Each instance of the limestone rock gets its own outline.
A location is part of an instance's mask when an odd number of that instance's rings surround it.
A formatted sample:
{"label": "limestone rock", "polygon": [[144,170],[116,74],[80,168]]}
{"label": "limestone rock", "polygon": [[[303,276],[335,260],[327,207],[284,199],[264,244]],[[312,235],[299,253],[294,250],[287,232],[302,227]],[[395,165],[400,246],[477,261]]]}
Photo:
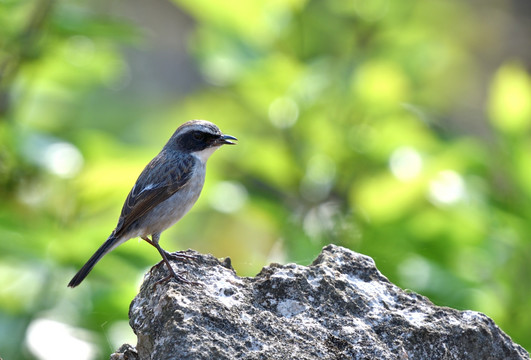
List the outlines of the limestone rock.
{"label": "limestone rock", "polygon": [[425,297],[401,290],[379,272],[371,258],[338,246],[328,245],[310,266],[272,264],[266,267],[254,278],[241,278],[236,275],[228,259],[220,261],[212,256],[189,251],[185,253],[195,256],[195,260],[174,262],[174,269],[187,271],[182,275],[201,284],[193,285],[171,281],[155,286],[156,282],[168,274],[165,266],[158,264],[146,276],[139,293],[130,305],[130,324],[138,338],[135,354],[133,347],[121,348],[115,359],[157,359],[417,359],[529,359],[529,354],[499,329],[491,319],[480,313],[435,306]]}

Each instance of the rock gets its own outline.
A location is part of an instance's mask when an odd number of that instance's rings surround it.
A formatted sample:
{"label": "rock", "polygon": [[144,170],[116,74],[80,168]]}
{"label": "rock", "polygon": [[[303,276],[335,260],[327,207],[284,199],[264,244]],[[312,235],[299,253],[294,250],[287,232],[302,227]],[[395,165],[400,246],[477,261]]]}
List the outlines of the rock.
{"label": "rock", "polygon": [[132,346],[128,344],[123,344],[117,351],[117,352],[111,355],[110,360],[138,360],[138,354],[135,348]]}
{"label": "rock", "polygon": [[[371,258],[334,245],[328,245],[310,266],[272,264],[266,267],[254,278],[241,278],[236,275],[227,258],[222,262],[210,255],[204,255],[188,250],[197,260],[174,262],[174,269],[187,269],[183,276],[202,285],[193,285],[171,281],[155,286],[156,282],[168,274],[166,268],[159,263],[146,276],[139,293],[130,305],[130,324],[139,339],[136,348],[139,357],[118,357],[114,359],[352,359],[529,359],[529,354],[499,329],[491,319],[480,313],[435,306],[425,297],[401,290],[379,272]],[[121,347],[126,350],[133,355],[133,349]]]}

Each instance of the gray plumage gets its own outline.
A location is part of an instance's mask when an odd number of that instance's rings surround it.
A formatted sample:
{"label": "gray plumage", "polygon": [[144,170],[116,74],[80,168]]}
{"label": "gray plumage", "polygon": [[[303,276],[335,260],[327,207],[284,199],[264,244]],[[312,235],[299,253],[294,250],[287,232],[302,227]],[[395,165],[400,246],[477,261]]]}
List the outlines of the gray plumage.
{"label": "gray plumage", "polygon": [[[185,123],[178,128],[161,151],[143,170],[126,199],[117,225],[109,237],[73,278],[67,286],[72,287],[79,285],[101,258],[106,254],[124,242],[132,238],[140,237],[158,249],[172,276],[186,282],[186,280],[174,272],[167,258],[171,256],[158,245],[160,234],[179,220],[188,212],[198,199],[204,183],[206,166],[206,162],[212,153],[224,144],[235,144],[228,140],[237,140],[233,136],[222,134],[217,126],[204,120],[193,120]],[[188,257],[182,254],[172,256],[181,257]]]}

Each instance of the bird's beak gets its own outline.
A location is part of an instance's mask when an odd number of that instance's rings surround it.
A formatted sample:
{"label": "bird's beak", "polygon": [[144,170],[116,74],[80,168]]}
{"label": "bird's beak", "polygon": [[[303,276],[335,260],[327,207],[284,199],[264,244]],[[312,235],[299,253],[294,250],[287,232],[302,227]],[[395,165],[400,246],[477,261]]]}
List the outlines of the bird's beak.
{"label": "bird's beak", "polygon": [[220,145],[227,144],[235,145],[237,143],[235,143],[229,140],[234,140],[238,141],[236,140],[238,139],[230,135],[223,135],[219,138],[218,142]]}

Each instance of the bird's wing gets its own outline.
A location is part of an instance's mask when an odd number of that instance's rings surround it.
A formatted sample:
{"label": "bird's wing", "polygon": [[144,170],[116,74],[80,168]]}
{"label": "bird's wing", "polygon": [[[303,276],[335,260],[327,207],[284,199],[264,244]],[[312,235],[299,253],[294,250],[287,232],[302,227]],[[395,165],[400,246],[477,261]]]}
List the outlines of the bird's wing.
{"label": "bird's wing", "polygon": [[188,183],[191,177],[192,170],[196,160],[191,156],[183,156],[173,160],[168,161],[168,157],[162,154],[158,154],[146,167],[140,175],[135,185],[129,194],[123,206],[121,214],[116,228],[114,232],[114,236],[121,236],[129,230],[130,226],[159,204],[167,199]]}

